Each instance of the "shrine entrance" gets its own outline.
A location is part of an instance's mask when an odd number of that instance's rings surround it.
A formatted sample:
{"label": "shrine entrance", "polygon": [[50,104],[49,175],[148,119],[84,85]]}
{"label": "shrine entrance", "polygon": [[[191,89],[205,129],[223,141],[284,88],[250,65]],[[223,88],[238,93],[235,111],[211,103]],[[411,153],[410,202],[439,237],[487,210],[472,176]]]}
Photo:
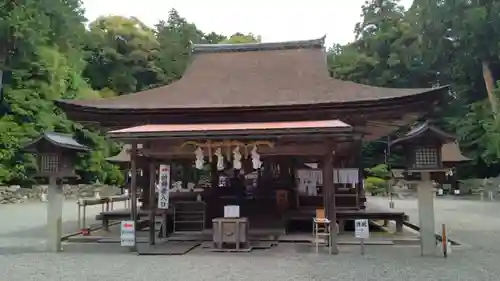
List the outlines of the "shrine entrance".
{"label": "shrine entrance", "polygon": [[[154,170],[161,164],[168,164],[173,167],[169,192],[171,205],[174,210],[177,202],[195,201],[202,202],[206,206],[204,216],[204,229],[211,229],[212,219],[224,217],[224,206],[239,206],[239,215],[249,219],[250,229],[278,229],[284,232],[292,211],[300,211],[304,209],[308,212],[323,207],[330,218],[335,218],[336,203],[343,203],[342,199],[335,196],[333,169],[336,164],[356,163],[358,153],[352,153],[360,149],[360,138],[350,125],[338,120],[304,122],[215,124],[191,125],[148,125],[109,132],[110,137],[132,144],[131,156],[132,170],[141,162],[153,164],[153,182],[143,186],[143,209],[155,210],[159,199],[148,196],[156,178]],[[317,186],[317,192],[309,194],[297,189],[298,185],[296,172],[312,161],[320,164],[316,167],[323,171],[321,177],[324,184]],[[360,192],[361,186],[357,180],[353,187],[355,197],[345,207],[358,210],[363,205]],[[132,179],[132,195],[137,188],[136,180]]]}
{"label": "shrine entrance", "polygon": [[[195,221],[198,229],[212,226],[212,219],[224,215],[224,206],[235,202],[241,205],[241,215],[249,216],[250,227],[259,225],[258,213],[269,221],[276,216],[284,226],[293,219],[311,223],[318,207],[323,208],[323,215],[332,222],[358,218],[371,219],[387,219],[391,214],[365,208],[365,199],[362,188],[363,170],[361,163],[361,141],[375,140],[419,119],[441,103],[449,90],[447,86],[428,89],[402,89],[374,87],[331,78],[327,70],[324,46],[325,37],[319,39],[284,42],[226,45],[192,45],[193,60],[182,78],[167,85],[137,93],[98,100],[63,100],[55,102],[73,121],[97,123],[107,132],[113,128],[127,128],[108,132],[111,137],[130,145],[130,153],[132,209],[121,213],[122,217],[142,220],[149,212],[149,221],[154,221],[158,202],[154,192],[158,176],[155,172],[160,165],[181,166],[179,174],[174,173],[167,184],[172,207],[161,213],[178,220],[177,204],[195,209],[186,211],[197,219],[187,219],[183,223]],[[138,210],[135,198],[137,190],[142,190],[142,207]],[[397,224],[401,227],[403,214],[397,214]],[[331,244],[336,245],[336,232],[332,231]],[[358,169],[357,175],[343,170],[351,168]],[[256,144],[261,141],[268,142],[273,146]],[[232,169],[239,171],[237,180]],[[315,168],[305,164],[317,163]],[[221,142],[228,145],[212,146]]]}

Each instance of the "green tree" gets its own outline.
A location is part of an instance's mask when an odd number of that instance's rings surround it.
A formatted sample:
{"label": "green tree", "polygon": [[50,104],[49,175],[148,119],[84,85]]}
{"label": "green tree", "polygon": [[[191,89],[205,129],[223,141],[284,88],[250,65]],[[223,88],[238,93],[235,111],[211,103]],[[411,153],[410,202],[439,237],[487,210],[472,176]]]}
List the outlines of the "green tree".
{"label": "green tree", "polygon": [[94,89],[103,91],[106,96],[111,96],[115,93],[121,94],[132,93],[161,85],[164,79],[162,70],[157,65],[157,57],[160,45],[157,40],[154,31],[135,18],[127,18],[119,16],[110,16],[99,18],[90,24],[90,31],[88,35],[89,39],[86,44],[87,55],[86,59],[87,63],[84,74]]}
{"label": "green tree", "polygon": [[[0,182],[4,183],[26,181],[31,175],[30,171],[33,167],[33,159],[28,155],[23,154],[19,148],[23,143],[45,131],[54,131],[71,133],[81,128],[67,119],[63,113],[52,104],[54,99],[88,98],[98,96],[87,85],[81,74],[85,66],[83,58],[83,47],[86,32],[80,2],[76,0],[60,1],[56,0],[38,1],[25,0],[16,2],[6,1],[0,5],[0,38],[2,42],[0,53],[0,66],[3,71],[4,97],[2,103],[3,115],[0,120]],[[99,141],[104,143],[102,136]],[[102,163],[104,158],[100,157]]]}
{"label": "green tree", "polygon": [[[417,31],[421,36],[425,53],[425,57],[429,67],[440,71],[442,84],[452,84],[456,98],[446,112],[446,119],[450,129],[456,130],[462,146],[470,158],[474,160],[472,164],[481,176],[496,176],[498,171],[500,136],[500,124],[498,124],[498,97],[495,90],[495,86],[500,70],[500,65],[498,44],[500,40],[500,29],[497,24],[500,20],[500,2],[488,0],[481,1],[451,0],[443,1],[439,4],[422,0],[416,1],[411,11]],[[466,171],[474,171],[469,166]]]}
{"label": "green tree", "polygon": [[250,43],[257,43],[261,42],[261,37],[259,36],[255,36],[255,35],[251,33],[244,35],[246,34],[240,33],[235,33],[228,38],[220,41],[221,44],[231,44]]}

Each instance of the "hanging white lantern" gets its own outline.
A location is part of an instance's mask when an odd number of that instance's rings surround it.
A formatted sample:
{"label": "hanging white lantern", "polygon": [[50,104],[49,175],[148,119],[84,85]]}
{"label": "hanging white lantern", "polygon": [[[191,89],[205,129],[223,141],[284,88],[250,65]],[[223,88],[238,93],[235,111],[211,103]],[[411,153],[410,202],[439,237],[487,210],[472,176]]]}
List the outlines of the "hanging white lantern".
{"label": "hanging white lantern", "polygon": [[221,171],[224,170],[224,158],[222,154],[221,147],[217,148],[214,154],[216,157],[217,155],[217,170]]}
{"label": "hanging white lantern", "polygon": [[257,151],[257,146],[254,146],[251,152],[253,168],[256,169],[260,169],[262,162],[260,160],[260,156]]}
{"label": "hanging white lantern", "polygon": [[196,160],[195,161],[195,167],[200,170],[203,169],[204,164],[205,164],[203,151],[201,147],[198,147],[195,151]]}
{"label": "hanging white lantern", "polygon": [[239,149],[239,146],[237,146],[233,151],[233,168],[237,170],[241,170],[242,166],[241,160],[242,158],[242,156]]}

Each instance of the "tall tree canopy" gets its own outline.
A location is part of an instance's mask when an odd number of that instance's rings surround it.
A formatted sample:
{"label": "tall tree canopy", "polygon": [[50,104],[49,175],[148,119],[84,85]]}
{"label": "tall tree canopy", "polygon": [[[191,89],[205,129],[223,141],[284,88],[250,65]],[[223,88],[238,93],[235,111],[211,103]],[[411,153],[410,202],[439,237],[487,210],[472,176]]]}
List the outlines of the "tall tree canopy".
{"label": "tall tree canopy", "polygon": [[[492,0],[488,1],[448,0],[438,1],[416,0],[407,12],[400,6],[398,0],[374,0],[366,2],[362,9],[362,20],[356,27],[356,41],[345,46],[334,46],[330,49],[329,66],[331,74],[336,77],[379,86],[412,87],[426,87],[440,85],[451,85],[453,90],[450,94],[448,106],[435,119],[441,126],[457,135],[463,150],[473,160],[465,170],[468,176],[486,176],[497,175],[500,171],[497,163],[500,156],[500,126],[497,121],[498,109],[498,96],[494,86],[500,75],[499,54],[500,30],[498,26],[500,19],[500,4]],[[367,155],[382,151],[385,145],[376,143],[367,145]]]}
{"label": "tall tree canopy", "polygon": [[[253,34],[236,33],[228,37],[211,31],[203,31],[175,10],[169,11],[167,19],[152,27],[147,26],[137,19],[117,16],[101,17],[86,25],[80,0],[24,0],[0,2],[0,71],[4,87],[0,107],[0,183],[19,183],[29,180],[33,163],[32,159],[20,152],[19,147],[25,141],[46,130],[71,133],[94,149],[78,161],[78,172],[84,181],[98,180],[111,183],[120,183],[123,179],[116,167],[106,162],[105,158],[117,152],[120,148],[100,134],[68,120],[63,113],[54,106],[54,99],[95,99],[127,94],[171,83],[182,76],[191,59],[191,46],[195,43],[238,43],[261,42],[261,37]],[[500,166],[500,113],[496,83],[500,75],[500,3],[492,0],[471,1],[465,0],[445,0],[439,1],[415,0],[413,6],[407,10],[400,6],[398,0],[370,0],[361,8],[362,18],[355,28],[355,39],[351,44],[330,46],[328,58],[328,69],[333,77],[384,87],[429,87],[448,84],[452,86],[448,106],[435,117],[435,121],[458,136],[463,150],[473,161],[467,169],[468,176],[483,176],[498,175]],[[371,143],[366,145],[365,156],[373,162],[380,162],[385,143]]]}
{"label": "tall tree canopy", "polygon": [[167,84],[180,78],[189,63],[192,43],[218,43],[228,38],[214,32],[205,33],[179,15],[176,10],[171,10],[167,21],[158,23],[155,27],[148,27],[137,19],[118,16],[101,17],[87,25],[84,15],[80,0],[50,0],[44,1],[24,0],[0,2],[0,37],[3,43],[0,47],[0,67],[3,89],[0,109],[0,183],[20,183],[31,180],[30,175],[34,167],[33,160],[20,151],[21,144],[45,131],[54,131],[72,134],[86,144],[92,147],[92,152],[80,158],[76,169],[84,181],[98,180],[110,183],[119,183],[123,181],[123,177],[116,167],[105,160],[109,156],[116,154],[120,148],[97,131],[93,131],[71,121],[53,104],[55,99],[96,99],[131,93]]}

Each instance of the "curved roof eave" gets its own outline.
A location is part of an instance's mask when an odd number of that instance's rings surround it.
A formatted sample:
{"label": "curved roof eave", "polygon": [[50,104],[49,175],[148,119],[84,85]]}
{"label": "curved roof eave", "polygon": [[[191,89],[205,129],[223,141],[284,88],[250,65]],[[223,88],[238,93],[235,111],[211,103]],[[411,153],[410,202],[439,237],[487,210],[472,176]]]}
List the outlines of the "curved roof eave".
{"label": "curved roof eave", "polygon": [[303,106],[321,108],[325,107],[332,108],[356,108],[371,107],[388,103],[404,103],[409,100],[424,98],[428,95],[433,93],[442,92],[440,96],[436,97],[435,100],[440,100],[444,94],[444,90],[448,90],[450,86],[446,85],[441,87],[433,88],[418,93],[394,97],[375,97],[371,99],[347,101],[336,101],[317,103],[311,103],[275,105],[248,106],[238,105],[230,105],[207,107],[167,107],[149,108],[133,107],[121,108],[114,106],[105,107],[103,106],[78,104],[70,100],[55,100],[56,105],[65,110],[84,112],[105,113],[121,113],[125,112],[144,113],[152,113],[160,111],[163,112],[167,111],[172,112],[183,112],[195,110],[198,111],[221,111],[244,110],[282,110],[303,108]]}

